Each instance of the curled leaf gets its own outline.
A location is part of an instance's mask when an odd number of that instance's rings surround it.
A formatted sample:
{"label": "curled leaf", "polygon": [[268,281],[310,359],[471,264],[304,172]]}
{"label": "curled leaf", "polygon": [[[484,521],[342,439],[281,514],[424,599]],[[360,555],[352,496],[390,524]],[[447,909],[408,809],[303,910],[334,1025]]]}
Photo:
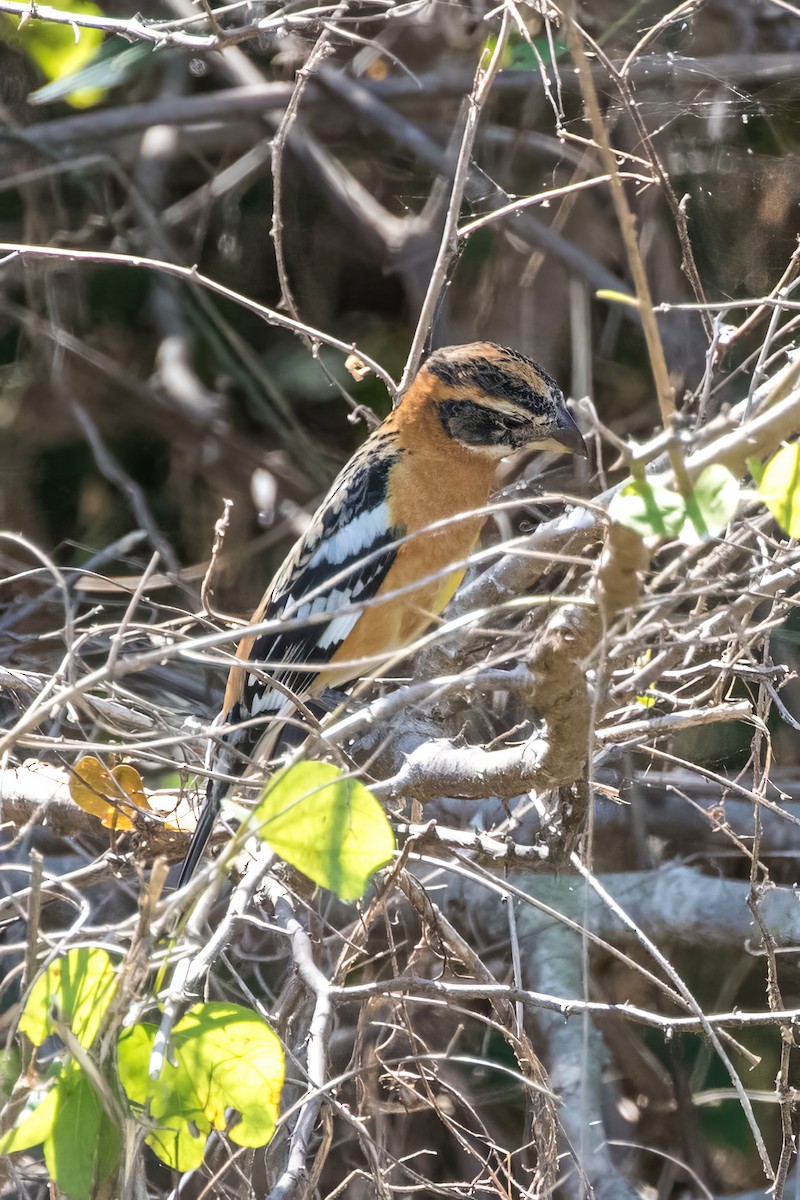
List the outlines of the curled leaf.
{"label": "curled leaf", "polygon": [[97,817],[109,829],[126,830],[134,828],[130,813],[136,809],[151,811],[144,790],[144,784],[138,771],[130,764],[120,764],[109,770],[96,756],[86,755],[79,760],[69,781],[69,789],[72,800],[85,811]]}

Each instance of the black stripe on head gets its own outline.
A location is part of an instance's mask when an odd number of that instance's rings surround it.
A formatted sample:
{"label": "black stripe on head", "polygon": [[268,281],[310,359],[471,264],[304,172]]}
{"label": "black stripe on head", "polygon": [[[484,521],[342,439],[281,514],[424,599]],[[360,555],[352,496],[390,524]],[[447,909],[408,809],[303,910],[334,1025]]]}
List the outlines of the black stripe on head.
{"label": "black stripe on head", "polygon": [[445,431],[451,438],[469,446],[498,446],[511,447],[515,444],[513,434],[516,426],[520,434],[520,444],[525,444],[529,436],[530,424],[523,416],[519,418],[496,411],[469,399],[455,399],[439,401],[438,414]]}
{"label": "black stripe on head", "polygon": [[449,387],[480,392],[522,406],[537,415],[546,415],[552,406],[553,396],[560,397],[560,390],[555,380],[537,363],[518,351],[487,342],[468,346],[450,347],[435,351],[424,364],[428,370]]}
{"label": "black stripe on head", "polygon": [[516,349],[502,346],[491,342],[486,344],[506,359],[520,364],[529,371],[533,371],[547,387],[552,389],[559,395],[561,390],[556,380],[537,362]]}

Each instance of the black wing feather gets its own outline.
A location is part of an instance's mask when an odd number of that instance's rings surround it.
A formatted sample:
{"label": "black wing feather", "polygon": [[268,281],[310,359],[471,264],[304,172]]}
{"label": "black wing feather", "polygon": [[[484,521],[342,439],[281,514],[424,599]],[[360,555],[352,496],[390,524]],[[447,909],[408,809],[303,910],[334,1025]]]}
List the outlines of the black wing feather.
{"label": "black wing feather", "polygon": [[[211,762],[221,774],[237,776],[243,773],[270,723],[289,708],[284,694],[271,686],[268,676],[296,694],[309,691],[319,667],[330,661],[361,614],[355,613],[352,623],[342,617],[349,605],[366,605],[379,589],[394,562],[405,527],[376,519],[370,524],[369,515],[387,504],[390,473],[402,452],[392,444],[391,436],[381,430],[368,439],[337,479],[310,524],[277,573],[257,620],[287,620],[287,629],[255,638],[248,661],[266,664],[262,678],[242,666],[246,673],[242,697],[229,710]],[[228,786],[223,780],[210,778],[204,807],[181,873],[180,886],[187,881],[199,862]],[[313,620],[298,624],[298,614],[315,601],[319,606]],[[353,535],[348,548],[348,527]],[[325,611],[325,601],[330,601],[330,612]]]}
{"label": "black wing feather", "polygon": [[[402,453],[381,430],[363,445],[333,485],[304,534],[287,557],[273,581],[260,619],[270,621],[287,620],[287,629],[257,637],[247,658],[252,662],[265,664],[262,678],[249,671],[246,675],[241,701],[229,715],[231,723],[245,715],[276,715],[286,707],[286,695],[270,686],[273,679],[294,694],[308,692],[321,668],[330,661],[358,620],[360,613],[346,614],[351,605],[366,605],[379,589],[394,562],[405,527],[376,519],[367,525],[370,514],[386,513],[391,472]],[[301,624],[304,616],[312,618]]]}

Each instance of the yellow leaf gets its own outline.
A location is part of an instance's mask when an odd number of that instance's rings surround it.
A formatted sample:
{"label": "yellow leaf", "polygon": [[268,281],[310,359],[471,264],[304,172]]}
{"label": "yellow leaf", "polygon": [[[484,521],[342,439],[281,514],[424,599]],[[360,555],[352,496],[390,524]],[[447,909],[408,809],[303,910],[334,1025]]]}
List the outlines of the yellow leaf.
{"label": "yellow leaf", "polygon": [[781,448],[765,466],[758,488],[759,494],[776,521],[789,536],[795,538],[800,537],[800,443],[795,443]]}
{"label": "yellow leaf", "polygon": [[80,759],[69,782],[70,795],[74,802],[84,811],[96,816],[106,828],[121,830],[131,829],[134,825],[129,814],[132,808],[151,811],[145,795],[143,782],[137,770],[129,764],[121,764],[110,770],[96,757],[88,755]]}
{"label": "yellow leaf", "polygon": [[[37,18],[36,9],[32,8],[32,16],[26,14],[17,22],[11,17],[3,17],[0,35],[13,39],[36,64],[50,82],[76,73],[93,60],[104,38],[104,31],[71,24],[58,24]],[[102,10],[90,0],[70,0],[69,5],[63,0],[56,0],[54,7],[66,9],[79,16],[103,17]],[[75,107],[89,107],[103,98],[104,90],[97,88],[81,88],[71,93],[66,100]]]}
{"label": "yellow leaf", "polygon": [[392,859],[395,843],[391,827],[379,802],[360,782],[348,776],[331,763],[299,762],[273,776],[251,821],[251,828],[285,860],[316,883],[334,892],[341,900],[349,901],[361,898],[373,873]]}
{"label": "yellow leaf", "polygon": [[150,1079],[149,1070],[156,1028],[148,1024],[135,1024],[122,1031],[118,1045],[119,1076],[129,1099],[137,1106],[148,1106],[148,1143],[163,1162],[182,1172],[200,1167],[211,1128],[226,1132],[231,1141],[242,1147],[258,1147],[268,1144],[278,1120],[285,1068],[283,1047],[275,1033],[256,1013],[224,1001],[194,1005],[172,1030],[169,1053],[158,1079]]}

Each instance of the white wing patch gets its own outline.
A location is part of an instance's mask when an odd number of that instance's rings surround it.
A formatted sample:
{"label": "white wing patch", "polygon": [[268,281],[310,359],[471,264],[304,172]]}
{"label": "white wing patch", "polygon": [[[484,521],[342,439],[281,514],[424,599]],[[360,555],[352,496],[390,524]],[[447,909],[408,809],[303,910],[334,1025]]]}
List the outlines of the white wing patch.
{"label": "white wing patch", "polygon": [[[334,617],[329,624],[319,623],[316,639],[318,651],[323,652],[340,643],[349,635],[362,614],[362,609],[351,612],[346,612]],[[346,608],[355,603],[353,591],[344,587],[333,589],[301,605],[295,616],[301,620],[313,615],[324,613],[332,613],[339,609]]]}
{"label": "white wing patch", "polygon": [[340,615],[332,620],[323,630],[318,640],[318,646],[320,650],[325,650],[332,645],[337,645],[345,640],[361,616],[361,611]]}
{"label": "white wing patch", "polygon": [[[329,591],[317,596],[313,600],[301,603],[296,610],[292,612],[292,604],[297,602],[289,595],[284,610],[286,616],[292,620],[303,621],[310,617],[330,612],[347,605],[353,602],[353,596],[350,590],[334,588]],[[319,628],[323,630],[324,624],[320,623]]]}
{"label": "white wing patch", "polygon": [[278,713],[287,702],[284,694],[267,686],[264,690],[253,694],[249,707],[250,715],[258,716],[264,713]]}
{"label": "white wing patch", "polygon": [[370,548],[384,536],[390,522],[389,505],[385,502],[371,509],[355,515],[343,526],[322,540],[309,559],[309,567],[313,568],[324,562],[336,566]]}

